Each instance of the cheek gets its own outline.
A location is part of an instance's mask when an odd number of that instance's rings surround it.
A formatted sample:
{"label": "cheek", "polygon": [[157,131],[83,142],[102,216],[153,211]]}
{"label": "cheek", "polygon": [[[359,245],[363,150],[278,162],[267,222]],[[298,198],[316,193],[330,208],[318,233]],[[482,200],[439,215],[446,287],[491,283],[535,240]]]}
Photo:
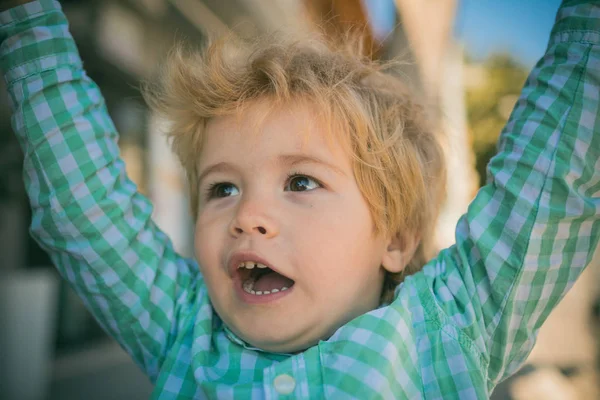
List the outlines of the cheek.
{"label": "cheek", "polygon": [[196,259],[201,266],[201,270],[205,267],[214,263],[218,258],[218,254],[221,240],[213,224],[209,223],[206,219],[199,216],[196,222],[194,233],[194,250]]}
{"label": "cheek", "polygon": [[205,238],[206,240],[207,235],[203,234],[203,227],[202,222],[200,218],[198,218],[195,225],[194,232],[194,248],[196,259],[200,260],[203,253],[203,249]]}
{"label": "cheek", "polygon": [[364,258],[366,256],[370,258],[371,248],[374,243],[373,230],[373,222],[369,211],[365,205],[358,201],[355,201],[347,205],[343,210],[341,207],[330,214],[329,223],[331,228],[328,234],[332,240],[335,246],[339,248],[341,252],[352,257]]}
{"label": "cheek", "polygon": [[352,280],[355,285],[361,285],[360,281],[378,279],[382,255],[380,250],[384,246],[372,236],[372,221],[368,210],[363,209],[364,205],[354,202],[343,206],[332,207],[326,212],[319,213],[319,218],[310,219],[300,228],[296,230],[298,253],[305,261],[306,268],[310,275],[329,285],[338,285],[341,280]]}

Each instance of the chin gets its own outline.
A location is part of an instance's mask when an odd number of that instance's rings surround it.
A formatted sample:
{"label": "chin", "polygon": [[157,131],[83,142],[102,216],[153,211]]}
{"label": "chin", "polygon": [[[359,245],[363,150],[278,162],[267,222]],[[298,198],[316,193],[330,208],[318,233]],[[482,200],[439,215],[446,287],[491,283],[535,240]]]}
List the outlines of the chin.
{"label": "chin", "polygon": [[254,343],[248,342],[253,346],[265,351],[273,353],[295,354],[305,350],[317,344],[318,340],[310,342],[292,342],[284,341],[278,342],[266,341],[262,341]]}
{"label": "chin", "polygon": [[273,335],[273,332],[263,331],[244,332],[239,335],[243,340],[253,346],[267,352],[293,354],[303,351],[315,345],[319,342],[319,338],[312,338],[307,335],[294,334],[291,332],[282,332],[278,329],[278,334]]}

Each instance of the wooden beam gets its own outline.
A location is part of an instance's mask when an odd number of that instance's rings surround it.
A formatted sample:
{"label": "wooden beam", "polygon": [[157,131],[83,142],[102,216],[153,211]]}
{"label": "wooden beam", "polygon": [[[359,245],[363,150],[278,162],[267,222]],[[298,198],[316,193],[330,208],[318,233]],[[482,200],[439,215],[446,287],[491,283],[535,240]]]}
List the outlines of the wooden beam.
{"label": "wooden beam", "polygon": [[416,57],[427,94],[432,99],[436,98],[444,68],[443,63],[452,33],[457,4],[457,0],[424,1],[420,0],[395,0],[402,26],[408,37],[412,50]]}
{"label": "wooden beam", "polygon": [[381,45],[376,42],[366,11],[360,0],[304,0],[304,4],[313,23],[329,38],[335,42],[339,42],[343,41],[348,33],[361,35],[362,43],[363,54],[372,58],[377,58],[381,49]]}

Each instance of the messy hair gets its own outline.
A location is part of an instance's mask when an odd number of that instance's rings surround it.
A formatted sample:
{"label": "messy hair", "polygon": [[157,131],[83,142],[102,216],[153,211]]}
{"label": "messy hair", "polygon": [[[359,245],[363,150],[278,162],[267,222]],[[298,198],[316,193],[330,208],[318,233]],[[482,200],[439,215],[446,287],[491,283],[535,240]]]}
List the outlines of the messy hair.
{"label": "messy hair", "polygon": [[381,296],[382,304],[391,302],[396,287],[406,276],[419,270],[433,254],[432,232],[445,191],[445,166],[442,147],[424,108],[398,77],[390,72],[389,66],[363,57],[356,46],[337,46],[319,37],[291,38],[284,35],[271,35],[261,39],[249,41],[231,36],[210,42],[203,51],[190,51],[180,44],[171,51],[158,80],[144,87],[144,94],[149,105],[169,122],[167,134],[187,176],[192,214],[197,219],[199,196],[197,162],[203,143],[203,135],[208,121],[215,117],[239,113],[256,101],[265,100],[274,105],[285,105],[301,100],[313,105],[328,123],[337,143],[346,147],[351,158],[355,178],[371,212],[375,234],[398,235],[403,238],[416,235],[420,240],[417,250],[401,273],[387,273]]}

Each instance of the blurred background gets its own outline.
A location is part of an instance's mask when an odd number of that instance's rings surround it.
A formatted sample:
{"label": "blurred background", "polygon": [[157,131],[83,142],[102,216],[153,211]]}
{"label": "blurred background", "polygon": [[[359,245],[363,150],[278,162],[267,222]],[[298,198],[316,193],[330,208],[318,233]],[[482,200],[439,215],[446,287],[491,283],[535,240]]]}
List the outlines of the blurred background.
{"label": "blurred background", "polygon": [[[436,110],[439,131],[444,133],[449,172],[449,193],[436,234],[440,248],[452,244],[454,224],[485,179],[485,166],[495,151],[496,140],[512,109],[529,71],[543,53],[560,0],[440,0],[436,1],[392,0],[66,0],[62,3],[88,73],[102,89],[110,113],[121,135],[119,144],[131,178],[154,203],[154,220],[169,234],[179,252],[191,257],[192,223],[188,210],[184,177],[161,132],[161,122],[148,112],[138,89],[141,80],[151,78],[156,68],[176,39],[201,44],[209,34],[233,31],[243,36],[280,29],[323,29],[327,35],[336,35],[355,25],[365,30],[367,55],[381,59],[399,58],[406,62],[402,72],[413,91]],[[22,155],[10,128],[10,112],[5,88],[0,85],[0,399],[148,399],[153,387],[115,342],[102,331],[73,292],[59,278],[48,259],[27,234],[30,212],[21,179]],[[526,366],[514,377],[497,387],[493,399],[600,399],[597,376],[599,327],[598,310],[599,263],[598,257],[545,324]]]}

